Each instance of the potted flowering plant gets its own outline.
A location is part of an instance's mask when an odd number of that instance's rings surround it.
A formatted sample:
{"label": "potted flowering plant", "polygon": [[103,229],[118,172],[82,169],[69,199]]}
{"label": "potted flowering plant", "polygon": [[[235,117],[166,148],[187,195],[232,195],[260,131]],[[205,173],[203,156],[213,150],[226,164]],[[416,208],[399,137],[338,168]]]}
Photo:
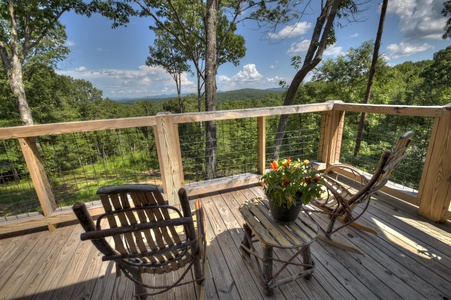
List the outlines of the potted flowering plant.
{"label": "potted flowering plant", "polygon": [[[279,221],[287,222],[294,221],[299,213],[302,204],[308,204],[312,198],[317,198],[321,197],[324,180],[320,174],[315,170],[309,160],[299,161],[292,161],[288,158],[270,162],[270,170],[261,176],[260,180],[264,190],[268,197],[273,216],[276,220],[281,215]],[[284,216],[287,212],[291,216]]]}

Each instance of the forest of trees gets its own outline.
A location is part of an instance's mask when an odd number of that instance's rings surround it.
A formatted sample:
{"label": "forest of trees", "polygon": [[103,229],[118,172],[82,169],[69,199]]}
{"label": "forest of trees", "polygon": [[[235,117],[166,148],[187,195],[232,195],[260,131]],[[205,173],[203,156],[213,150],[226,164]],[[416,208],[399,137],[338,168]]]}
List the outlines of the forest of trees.
{"label": "forest of trees", "polygon": [[[63,204],[72,202],[75,198],[92,198],[95,188],[102,182],[95,182],[94,186],[83,191],[80,187],[69,188],[67,183],[61,181],[65,174],[87,173],[86,166],[97,163],[112,163],[129,164],[135,174],[124,174],[131,169],[114,167],[121,172],[110,176],[124,180],[129,176],[135,176],[134,181],[158,170],[158,158],[148,154],[155,152],[155,142],[151,128],[138,128],[119,134],[107,134],[103,132],[84,133],[72,137],[50,136],[40,138],[40,145],[45,161],[46,170],[58,199]],[[179,99],[175,98],[156,103],[144,100],[124,103],[102,98],[102,93],[89,82],[56,74],[52,68],[34,64],[34,69],[25,69],[25,87],[36,124],[144,116],[150,116],[162,111],[179,113]],[[372,99],[373,104],[422,105],[445,105],[451,102],[451,89],[448,84],[451,65],[451,47],[436,52],[432,61],[408,62],[392,67],[380,59]],[[340,100],[353,103],[361,103],[365,91],[367,72],[371,62],[372,42],[367,42],[334,60],[327,60],[315,71],[311,81],[303,84],[296,94],[294,104],[303,104],[324,102],[328,100]],[[255,164],[255,160],[248,157],[256,153],[248,141],[248,135],[257,132],[246,120],[238,120],[233,124],[226,123],[220,134],[221,139],[236,141],[234,145],[221,145],[221,150],[218,154],[218,176],[227,176],[229,171],[238,173],[244,170],[227,170],[233,164],[251,170],[253,166],[244,166],[245,162]],[[182,143],[182,151],[189,154],[184,163],[187,180],[202,180],[206,178],[205,171],[194,170],[194,166],[204,165],[203,143],[191,143],[199,135],[199,141],[204,141],[203,129],[193,124],[182,124],[180,128],[181,138],[189,139],[190,143]],[[218,110],[279,106],[283,104],[284,93],[263,91],[260,97],[249,98],[246,90],[222,94],[218,102]],[[0,149],[0,173],[3,183],[27,180],[27,170],[20,149],[14,140],[4,140]],[[412,118],[404,117],[402,127],[416,131],[415,141],[423,143],[413,155],[415,164],[406,166],[407,170],[417,170],[415,178],[409,178],[405,184],[419,184],[418,169],[424,160],[429,134],[424,118]],[[2,127],[21,125],[13,98],[0,74],[1,91],[0,98],[0,118]],[[389,116],[369,115],[366,122],[365,134],[388,136],[391,131],[394,135],[400,125],[398,120]],[[346,120],[342,159],[365,169],[365,163],[370,170],[372,162],[353,162],[352,145],[358,123],[358,115],[349,114]],[[299,131],[300,121],[304,135],[318,129],[319,115],[307,115],[291,117],[287,131],[288,140],[291,132]],[[184,112],[197,112],[197,95],[182,96]],[[391,147],[389,143],[376,148],[363,147],[361,156],[378,158],[382,147]],[[277,128],[277,118],[270,118],[268,128]],[[234,156],[226,151],[237,151],[243,154]],[[316,149],[317,145],[311,144],[308,149]],[[273,143],[268,136],[268,148]],[[398,137],[394,136],[387,139],[393,141]],[[124,144],[129,150],[122,149]]]}
{"label": "forest of trees", "polygon": [[[336,42],[335,30],[358,15],[366,1],[325,0],[320,2],[275,0],[267,1],[180,1],[173,5],[158,2],[119,0],[55,0],[42,2],[37,0],[2,1],[0,32],[0,127],[155,115],[163,110],[174,113],[223,110],[321,102],[339,99],[345,102],[363,103],[370,68],[376,71],[371,98],[373,104],[444,105],[450,102],[449,72],[451,61],[451,47],[438,51],[430,61],[408,62],[395,66],[390,66],[380,57],[376,66],[371,66],[374,43],[369,41],[335,59],[323,60],[322,54],[328,46]],[[65,29],[58,19],[68,11],[87,16],[98,13],[110,19],[114,28],[128,23],[130,17],[137,16],[148,18],[152,23],[149,28],[157,34],[146,64],[162,66],[174,79],[179,97],[165,101],[138,101],[123,103],[104,98],[101,92],[89,82],[59,75],[54,70],[58,62],[64,60],[69,50],[65,44],[66,36]],[[236,34],[237,24],[245,20],[256,21],[261,30],[274,31],[278,25],[301,19],[305,11],[305,5],[315,5],[317,18],[306,57],[293,57],[292,62],[297,71],[286,91],[251,97],[245,90],[220,96],[216,91],[216,76],[218,68],[227,62],[237,65],[246,52],[243,36]],[[56,189],[59,174],[97,162],[98,157],[112,159],[138,151],[148,152],[156,147],[151,128],[141,128],[128,135],[103,135],[96,132],[71,136],[72,141],[52,136],[24,139],[28,146],[43,159],[50,180]],[[200,126],[181,126],[185,136],[200,136],[198,146],[185,146],[203,160],[199,178],[211,179],[228,173],[220,168],[227,164],[221,157],[228,157],[223,144],[220,150],[217,142],[225,137],[217,135],[216,121],[208,121]],[[27,169],[18,146],[13,141],[4,140],[0,149],[0,182],[20,181]],[[316,124],[319,119],[313,116],[289,117],[282,116],[279,120],[270,120],[271,128],[278,128],[272,141],[275,156],[279,155],[279,141],[291,139],[292,132],[299,131],[298,123]],[[197,76],[198,91],[196,95],[181,96],[180,77],[182,72],[192,72]],[[366,120],[365,133],[384,133],[388,125],[396,127],[390,118],[369,116]],[[239,119],[234,130],[221,123],[221,130],[238,141],[245,140],[250,125]],[[356,118],[347,118],[348,128],[344,138],[355,139]],[[414,118],[407,123],[421,132],[422,121]],[[147,168],[155,169],[158,163],[154,157],[147,160]],[[450,12],[449,1],[445,1],[442,13],[446,17]],[[444,38],[449,38],[449,20],[444,29]],[[363,146],[362,155],[371,155],[372,150]],[[242,156],[233,164],[244,165]],[[120,148],[123,143],[133,146],[125,150]],[[312,72],[312,80],[306,82],[305,77]],[[351,150],[344,147],[345,158]]]}
{"label": "forest of trees", "polygon": [[[36,64],[31,68],[26,68],[24,74],[26,91],[35,122],[38,124],[154,115],[159,111],[181,112],[176,98],[157,103],[147,100],[123,103],[103,98],[102,93],[89,82],[59,75],[51,67]],[[408,62],[391,67],[380,58],[372,98],[372,104],[425,105],[445,105],[451,102],[451,71],[451,47],[435,52],[433,60]],[[346,54],[333,59],[325,60],[323,64],[314,71],[313,79],[303,84],[296,95],[294,104],[305,104],[337,99],[358,104],[362,102],[367,80],[367,72],[371,64],[372,42],[366,42],[356,49],[352,49]],[[245,90],[226,93],[219,98],[218,110],[251,107],[258,107],[282,105],[283,94],[279,92],[270,93],[263,97],[249,98]],[[14,98],[2,73],[0,74],[0,127],[21,126]],[[182,96],[186,112],[197,112],[197,95]],[[233,99],[228,99],[231,94]]]}

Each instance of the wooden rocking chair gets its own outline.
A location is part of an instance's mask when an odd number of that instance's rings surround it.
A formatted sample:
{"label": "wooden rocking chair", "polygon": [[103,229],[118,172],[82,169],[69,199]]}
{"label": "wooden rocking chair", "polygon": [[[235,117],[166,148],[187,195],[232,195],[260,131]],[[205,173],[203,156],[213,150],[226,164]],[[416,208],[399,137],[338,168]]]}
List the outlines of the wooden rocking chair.
{"label": "wooden rocking chair", "polygon": [[[374,173],[369,180],[360,170],[350,165],[339,164],[328,167],[324,172],[325,184],[325,191],[324,196],[320,199],[313,199],[310,203],[321,210],[303,209],[311,216],[319,212],[325,213],[329,215],[329,221],[326,229],[321,228],[325,236],[319,235],[320,239],[345,250],[362,254],[363,252],[358,248],[336,241],[332,240],[331,235],[346,226],[349,225],[361,230],[369,232],[377,235],[379,233],[373,228],[365,226],[354,222],[364,214],[368,207],[371,199],[372,194],[379,190],[387,183],[392,172],[405,156],[405,153],[414,132],[410,131],[401,136],[397,144],[393,150],[385,150],[381,157]],[[347,186],[344,182],[352,182]],[[343,177],[338,181],[339,176]],[[337,223],[338,218],[341,222]]]}
{"label": "wooden rocking chair", "polygon": [[[81,224],[86,232],[81,234],[81,240],[91,240],[97,249],[104,254],[101,260],[106,261],[112,260],[116,262],[117,276],[122,272],[135,283],[135,297],[139,299],[146,299],[148,295],[154,295],[163,293],[176,286],[195,282],[201,286],[198,290],[199,296],[203,293],[203,286],[205,270],[205,263],[206,245],[203,210],[200,201],[196,201],[196,212],[197,234],[188,198],[185,189],[180,189],[178,193],[183,214],[176,207],[167,205],[157,187],[152,185],[121,185],[101,187],[97,192],[101,199],[105,212],[97,220],[95,225],[84,204],[80,202],[73,205],[73,210]],[[142,273],[162,274],[172,272],[185,267],[185,269],[176,281],[170,285],[160,286],[151,286],[143,283]],[[183,280],[186,274],[194,269],[194,280]],[[156,292],[148,293],[146,288],[156,289]],[[107,228],[101,228],[108,223]],[[114,246],[109,243],[114,241]]]}

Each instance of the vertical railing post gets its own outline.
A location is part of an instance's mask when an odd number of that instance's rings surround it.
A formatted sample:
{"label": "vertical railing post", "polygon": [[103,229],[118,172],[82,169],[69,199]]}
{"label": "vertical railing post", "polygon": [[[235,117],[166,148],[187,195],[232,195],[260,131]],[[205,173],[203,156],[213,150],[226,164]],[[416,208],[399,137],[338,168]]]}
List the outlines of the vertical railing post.
{"label": "vertical railing post", "polygon": [[434,125],[431,136],[418,194],[420,202],[418,214],[424,217],[435,222],[446,222],[447,218],[446,215],[449,208],[451,197],[451,108],[451,104],[447,104],[443,109],[441,115],[435,119]]}
{"label": "vertical railing post", "polygon": [[155,137],[159,162],[160,166],[163,188],[168,200],[171,205],[175,205],[179,204],[178,191],[181,187],[184,187],[184,178],[181,154],[181,150],[178,130],[178,126],[174,122],[174,118],[172,114],[165,112],[156,114],[156,120]]}
{"label": "vertical railing post", "polygon": [[[51,216],[57,206],[50,184],[43,165],[42,164],[38,148],[36,142],[33,138],[18,138],[19,143],[26,163],[35,189],[38,198],[44,215],[46,218]],[[55,226],[49,223],[48,227],[51,232],[55,229]]]}
{"label": "vertical railing post", "polygon": [[[326,167],[339,162],[340,156],[342,139],[344,122],[344,118],[345,112],[333,109],[330,111],[322,112],[322,116],[320,130],[320,140],[317,159],[322,162],[326,164]],[[342,103],[342,101],[328,101],[334,103]]]}
{"label": "vertical railing post", "polygon": [[257,167],[259,174],[265,174],[266,164],[266,118],[264,117],[258,117],[257,120],[257,129],[258,133],[257,140],[258,155],[257,158]]}

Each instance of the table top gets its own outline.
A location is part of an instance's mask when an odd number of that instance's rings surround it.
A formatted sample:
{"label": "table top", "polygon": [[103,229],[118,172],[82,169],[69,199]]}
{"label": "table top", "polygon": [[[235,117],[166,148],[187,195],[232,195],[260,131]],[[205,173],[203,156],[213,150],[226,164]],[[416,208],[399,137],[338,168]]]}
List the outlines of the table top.
{"label": "table top", "polygon": [[262,244],[274,247],[283,248],[297,248],[309,245],[316,239],[319,230],[317,224],[302,212],[300,213],[298,218],[294,223],[288,224],[282,224],[278,223],[273,219],[269,210],[269,204],[267,199],[259,197],[247,201],[242,204],[239,209],[245,221],[253,231],[256,237]]}

